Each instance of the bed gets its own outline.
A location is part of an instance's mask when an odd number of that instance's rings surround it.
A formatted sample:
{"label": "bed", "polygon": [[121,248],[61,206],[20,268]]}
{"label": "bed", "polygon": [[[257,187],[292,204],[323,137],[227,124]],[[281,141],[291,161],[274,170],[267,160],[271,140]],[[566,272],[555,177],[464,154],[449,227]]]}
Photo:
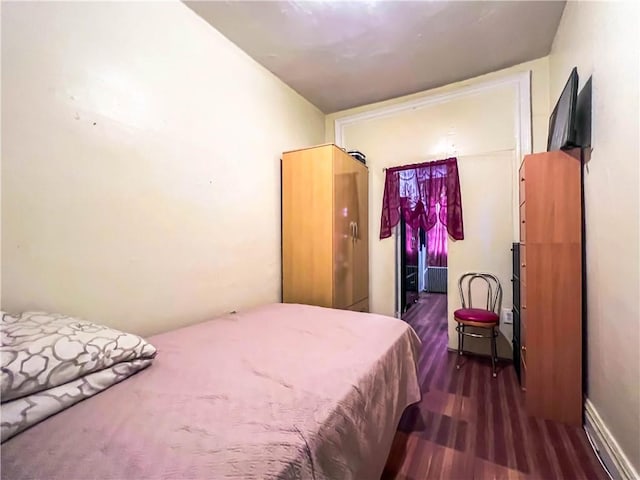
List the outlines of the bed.
{"label": "bed", "polygon": [[94,479],[359,479],[368,480],[380,478],[402,411],[421,399],[415,365],[420,342],[408,324],[385,316],[299,305],[274,304],[226,316],[148,338],[159,351],[151,366],[98,394],[52,416],[4,442],[1,447],[2,478]]}

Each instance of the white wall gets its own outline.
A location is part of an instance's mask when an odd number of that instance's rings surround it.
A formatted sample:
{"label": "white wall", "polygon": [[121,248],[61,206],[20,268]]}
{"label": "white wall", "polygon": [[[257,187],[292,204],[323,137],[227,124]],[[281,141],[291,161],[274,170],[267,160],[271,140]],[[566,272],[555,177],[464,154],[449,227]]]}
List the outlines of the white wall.
{"label": "white wall", "polygon": [[549,118],[549,64],[548,57],[544,57],[483,75],[437,88],[350,109],[330,114],[325,117],[325,142],[333,142],[335,138],[335,121],[340,118],[356,114],[365,113],[369,111],[411,100],[416,100],[426,96],[446,93],[455,91],[465,87],[502,78],[508,75],[531,71],[531,98],[533,153],[546,151],[548,122]]}
{"label": "white wall", "polygon": [[281,151],[323,142],[324,115],[245,54],[180,2],[3,3],[2,11],[2,308],[11,311],[38,309],[66,312],[146,335],[202,320],[217,314],[280,299],[280,197],[279,160]]}
{"label": "white wall", "polygon": [[640,288],[639,226],[640,222],[640,173],[639,122],[640,4],[613,2],[568,2],[555,38],[550,58],[550,106],[556,102],[573,66],[577,66],[580,77],[580,87],[593,74],[593,90],[592,155],[585,177],[585,198],[588,299],[587,341],[588,397],[635,468],[640,472],[640,306],[638,299]]}

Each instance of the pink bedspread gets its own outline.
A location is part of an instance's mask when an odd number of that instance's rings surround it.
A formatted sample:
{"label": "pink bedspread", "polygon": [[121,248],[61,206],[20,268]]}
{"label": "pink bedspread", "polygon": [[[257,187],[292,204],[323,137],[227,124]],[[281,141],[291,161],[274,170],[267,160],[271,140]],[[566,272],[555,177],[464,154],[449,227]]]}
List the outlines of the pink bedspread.
{"label": "pink bedspread", "polygon": [[379,479],[402,411],[421,398],[415,364],[420,340],[405,322],[382,316],[298,305],[274,304],[227,316],[149,338],[160,352],[150,368],[44,421],[4,443],[1,448],[2,478],[79,479],[324,479]]}

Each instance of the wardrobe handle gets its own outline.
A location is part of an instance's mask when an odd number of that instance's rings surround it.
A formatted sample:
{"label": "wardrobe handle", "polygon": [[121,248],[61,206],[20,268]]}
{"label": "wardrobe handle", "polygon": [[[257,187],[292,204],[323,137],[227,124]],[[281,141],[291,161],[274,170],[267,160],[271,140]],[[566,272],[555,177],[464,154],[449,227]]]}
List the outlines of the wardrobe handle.
{"label": "wardrobe handle", "polygon": [[357,222],[354,222],[355,229],[355,233],[354,238],[356,241],[358,238],[358,226]]}

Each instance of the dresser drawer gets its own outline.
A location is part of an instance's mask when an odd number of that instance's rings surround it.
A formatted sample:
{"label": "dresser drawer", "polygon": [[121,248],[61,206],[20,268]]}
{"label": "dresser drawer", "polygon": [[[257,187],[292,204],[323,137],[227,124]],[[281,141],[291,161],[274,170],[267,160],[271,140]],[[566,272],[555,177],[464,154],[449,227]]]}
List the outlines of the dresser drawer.
{"label": "dresser drawer", "polygon": [[[526,240],[526,220],[525,209],[525,205],[524,203],[520,205],[520,216],[519,220],[520,224],[520,242],[525,244]],[[522,255],[521,253],[521,257],[522,259]]]}
{"label": "dresser drawer", "polygon": [[[513,289],[512,293],[513,299],[513,309],[518,311],[519,313],[521,304],[520,297],[520,281],[518,280],[512,279],[513,285]],[[519,271],[518,274],[519,276]]]}
{"label": "dresser drawer", "polygon": [[527,331],[526,318],[526,314],[520,316],[519,335],[520,344],[521,348],[522,346],[526,347],[527,345]]}
{"label": "dresser drawer", "polygon": [[523,347],[527,345],[527,328],[528,310],[526,302],[527,302],[527,290],[526,285],[521,284],[521,305],[519,314],[520,322],[520,327],[519,331],[520,337],[520,343]]}
{"label": "dresser drawer", "polygon": [[519,203],[521,204],[525,202],[525,166],[524,161],[521,167],[520,166],[519,175]]}
{"label": "dresser drawer", "polygon": [[523,391],[526,391],[526,385],[527,373],[526,360],[524,354],[526,350],[521,350],[520,360],[521,366],[520,378],[521,382],[521,387]]}

